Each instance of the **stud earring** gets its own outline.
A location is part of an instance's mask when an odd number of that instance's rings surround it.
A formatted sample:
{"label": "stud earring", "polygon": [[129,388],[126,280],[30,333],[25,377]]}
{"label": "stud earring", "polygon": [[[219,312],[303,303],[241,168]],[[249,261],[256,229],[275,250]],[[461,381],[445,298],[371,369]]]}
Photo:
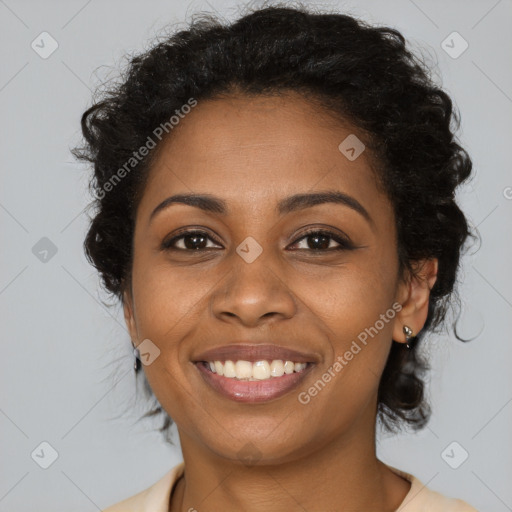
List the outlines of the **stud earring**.
{"label": "stud earring", "polygon": [[404,325],[403,328],[403,333],[405,334],[406,340],[406,345],[407,349],[411,349],[412,348],[412,344],[414,340],[414,335],[412,329],[408,326]]}

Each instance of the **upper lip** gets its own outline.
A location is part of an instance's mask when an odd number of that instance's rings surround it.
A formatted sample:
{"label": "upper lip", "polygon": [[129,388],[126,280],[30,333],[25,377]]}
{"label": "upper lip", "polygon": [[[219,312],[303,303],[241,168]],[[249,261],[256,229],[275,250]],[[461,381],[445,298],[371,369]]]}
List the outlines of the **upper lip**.
{"label": "upper lip", "polygon": [[231,361],[243,360],[253,362],[264,360],[285,360],[302,363],[318,363],[319,357],[313,353],[302,352],[274,344],[237,343],[215,347],[199,354],[193,358],[194,362],[206,361],[207,362],[233,360]]}

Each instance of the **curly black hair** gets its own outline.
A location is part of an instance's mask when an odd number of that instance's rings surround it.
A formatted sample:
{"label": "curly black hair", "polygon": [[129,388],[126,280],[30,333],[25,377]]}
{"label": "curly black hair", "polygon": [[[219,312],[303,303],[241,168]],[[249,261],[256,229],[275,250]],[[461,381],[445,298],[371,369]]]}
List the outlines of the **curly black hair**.
{"label": "curly black hair", "polygon": [[[394,28],[373,26],[350,15],[314,12],[308,7],[279,4],[250,10],[234,22],[226,23],[209,14],[196,15],[187,28],[167,35],[145,51],[131,57],[119,80],[102,93],[101,98],[83,113],[81,124],[85,144],[72,150],[75,157],[93,164],[94,173],[89,186],[95,198],[92,204],[96,209],[84,242],[87,257],[100,273],[103,287],[121,301],[131,279],[134,220],[149,170],[165,137],[172,137],[171,118],[183,111],[183,105],[232,94],[275,95],[293,91],[320,105],[336,119],[349,121],[360,130],[361,137],[376,162],[376,183],[385,190],[394,208],[398,238],[398,256],[401,275],[417,275],[416,261],[436,257],[439,263],[437,279],[431,291],[427,320],[412,349],[394,341],[378,389],[378,417],[388,431],[393,432],[404,426],[420,429],[429,420],[430,408],[425,397],[423,375],[429,366],[417,349],[424,336],[442,326],[449,307],[457,308],[460,304],[455,287],[461,255],[468,237],[475,237],[463,213],[455,202],[455,189],[471,176],[472,160],[454,136],[461,122],[450,98],[431,78],[429,67],[407,47],[403,35]],[[172,421],[155,399],[155,408],[143,416],[163,414],[165,418],[161,431],[167,431]],[[141,158],[138,151],[151,142],[158,147]],[[145,389],[152,394],[145,380]]]}

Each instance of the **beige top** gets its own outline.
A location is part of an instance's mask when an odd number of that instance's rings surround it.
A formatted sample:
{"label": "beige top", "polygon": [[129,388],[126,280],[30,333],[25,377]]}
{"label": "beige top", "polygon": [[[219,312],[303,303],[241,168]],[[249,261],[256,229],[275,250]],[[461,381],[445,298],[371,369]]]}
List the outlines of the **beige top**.
{"label": "beige top", "polygon": [[[102,511],[104,512],[168,512],[169,501],[174,485],[184,472],[184,461],[173,468],[154,484],[148,488]],[[395,512],[479,512],[462,500],[449,498],[427,488],[416,477],[392,467],[387,466],[394,472],[411,482],[411,488],[400,506]]]}

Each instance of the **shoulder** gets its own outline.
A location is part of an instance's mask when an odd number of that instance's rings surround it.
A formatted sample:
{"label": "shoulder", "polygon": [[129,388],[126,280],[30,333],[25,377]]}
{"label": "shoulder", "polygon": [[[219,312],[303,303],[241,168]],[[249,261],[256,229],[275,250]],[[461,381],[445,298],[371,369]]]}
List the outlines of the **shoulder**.
{"label": "shoulder", "polygon": [[184,468],[184,463],[182,462],[171,469],[155,483],[149,487],[125,499],[102,510],[102,512],[167,512],[171,491],[179,477],[183,474]]}
{"label": "shoulder", "polygon": [[417,478],[410,474],[399,470],[390,466],[387,466],[394,472],[411,482],[411,487],[408,493],[400,505],[396,512],[479,512],[463,500],[446,496],[430,489]]}

